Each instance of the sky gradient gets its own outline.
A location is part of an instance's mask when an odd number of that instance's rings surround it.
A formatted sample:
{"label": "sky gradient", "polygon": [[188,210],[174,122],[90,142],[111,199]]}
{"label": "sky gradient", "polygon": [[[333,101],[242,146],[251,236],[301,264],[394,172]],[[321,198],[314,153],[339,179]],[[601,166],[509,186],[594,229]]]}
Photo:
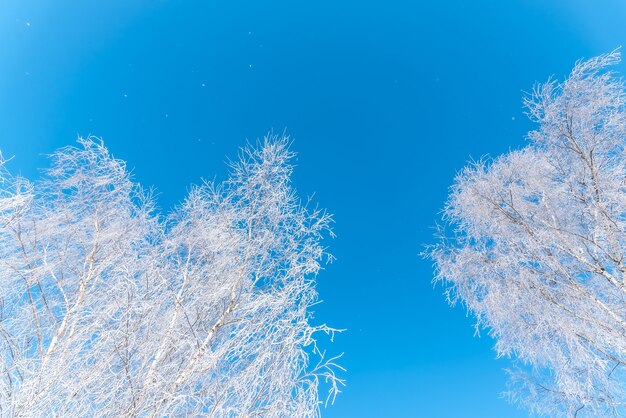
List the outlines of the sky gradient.
{"label": "sky gradient", "polygon": [[579,58],[595,56],[626,43],[626,3],[619,1],[379,1],[180,1],[98,0],[66,1],[3,0],[0,5],[0,151],[12,160],[8,169],[32,178],[47,164],[44,155],[87,134],[101,136],[115,157],[126,160],[137,181],[159,190],[159,205],[166,211],[182,199],[189,185],[203,178],[222,180],[226,174],[225,159],[235,157],[238,148],[270,131],[292,135],[297,156],[294,184],[302,197],[311,196],[335,215],[337,238],[327,243],[337,260],[319,275],[318,288],[323,304],[316,306],[316,320],[346,330],[331,347],[331,353],[344,353],[347,387],[324,417],[522,417],[527,415],[498,396],[505,387],[507,360],[497,360],[488,336],[474,337],[473,321],[461,307],[448,308],[440,285],[433,288],[431,264],[419,257],[424,244],[433,243],[433,229],[455,174],[469,160],[523,146],[525,133],[532,128],[521,107],[522,93],[552,74],[561,79]]}

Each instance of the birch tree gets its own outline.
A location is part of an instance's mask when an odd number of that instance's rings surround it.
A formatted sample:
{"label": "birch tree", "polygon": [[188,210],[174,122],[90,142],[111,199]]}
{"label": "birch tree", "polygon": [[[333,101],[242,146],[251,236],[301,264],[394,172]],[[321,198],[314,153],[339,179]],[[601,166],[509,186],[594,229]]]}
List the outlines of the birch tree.
{"label": "birch tree", "polygon": [[622,416],[626,400],[626,184],[626,113],[623,81],[606,68],[619,62],[619,53],[613,52],[578,64],[564,82],[551,81],[537,86],[525,101],[529,116],[539,125],[530,133],[528,146],[490,160],[481,160],[463,169],[457,176],[444,211],[445,226],[440,230],[440,241],[429,251],[436,268],[436,281],[446,284],[449,302],[462,302],[477,319],[477,326],[486,328],[495,340],[497,355],[515,358],[520,367],[511,371],[509,396],[535,413],[551,416]]}
{"label": "birch tree", "polygon": [[114,158],[97,138],[80,139],[77,146],[64,148],[51,155],[51,166],[41,180],[33,182],[10,175],[3,160],[0,193],[0,348],[4,360],[0,365],[0,415],[10,417],[152,417],[173,416],[309,417],[320,415],[320,387],[327,387],[334,398],[342,382],[334,373],[339,367],[316,346],[320,334],[333,334],[334,330],[324,325],[313,325],[311,306],[316,303],[315,278],[328,255],[320,240],[330,233],[331,217],[324,211],[303,206],[290,184],[292,154],[288,149],[288,139],[271,136],[256,146],[243,149],[238,161],[231,164],[230,177],[220,184],[206,182],[192,188],[184,201],[170,215],[159,215],[151,194],[132,180],[123,162]]}

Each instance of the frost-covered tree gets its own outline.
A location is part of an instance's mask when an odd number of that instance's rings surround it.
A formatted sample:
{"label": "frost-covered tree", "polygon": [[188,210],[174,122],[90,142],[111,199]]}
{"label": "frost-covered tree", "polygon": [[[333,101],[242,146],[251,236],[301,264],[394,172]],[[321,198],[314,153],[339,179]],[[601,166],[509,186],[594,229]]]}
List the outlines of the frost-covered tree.
{"label": "frost-covered tree", "polygon": [[624,414],[626,398],[626,116],[624,84],[606,68],[619,62],[619,54],[615,52],[577,64],[564,82],[550,81],[537,87],[525,101],[529,115],[538,125],[537,130],[530,133],[528,146],[493,159],[476,162],[458,174],[444,211],[446,226],[442,228],[439,243],[428,252],[436,264],[436,280],[447,285],[449,302],[462,302],[477,317],[477,327],[486,327],[495,340],[497,353],[518,360],[519,368],[513,371],[509,396],[537,413],[552,416],[603,416]]}
{"label": "frost-covered tree", "polygon": [[334,359],[325,359],[315,342],[319,333],[333,334],[334,329],[313,324],[310,307],[316,302],[315,279],[326,253],[320,239],[329,232],[330,217],[323,211],[303,207],[290,184],[291,167],[287,139],[271,136],[254,147],[246,147],[232,167],[229,179],[218,185],[207,182],[191,189],[188,196],[170,216],[157,215],[152,197],[130,178],[123,162],[113,158],[96,138],[79,139],[79,145],[62,149],[51,155],[52,163],[42,180],[31,183],[2,169],[0,191],[0,353],[0,416],[23,417],[151,417],[174,416],[308,417],[320,415],[320,384],[336,394],[342,381],[336,377]]}

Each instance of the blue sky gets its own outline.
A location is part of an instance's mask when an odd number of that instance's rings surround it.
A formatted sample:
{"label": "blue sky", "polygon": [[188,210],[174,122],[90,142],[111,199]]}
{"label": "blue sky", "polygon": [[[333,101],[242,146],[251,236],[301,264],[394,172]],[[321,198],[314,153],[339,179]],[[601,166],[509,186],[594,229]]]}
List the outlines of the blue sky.
{"label": "blue sky", "polygon": [[116,157],[126,160],[140,183],[157,187],[161,207],[168,209],[182,199],[188,185],[204,178],[225,178],[225,158],[235,156],[238,147],[272,130],[291,134],[298,155],[294,182],[302,196],[315,194],[315,200],[335,214],[337,238],[328,243],[337,261],[320,274],[318,289],[324,303],[316,307],[316,320],[349,330],[336,339],[332,351],[345,353],[348,386],[325,417],[520,417],[527,415],[498,397],[505,384],[506,360],[496,360],[489,337],[474,338],[471,320],[461,308],[449,309],[439,286],[433,289],[431,264],[417,255],[429,241],[454,175],[470,158],[498,154],[523,145],[525,133],[532,127],[523,114],[521,94],[552,74],[562,78],[578,58],[593,56],[626,44],[626,4],[620,1],[379,1],[228,1],[98,0],[66,1],[3,0],[0,4],[0,148],[6,156],[15,156],[9,168],[33,178],[46,163],[43,154],[73,142],[77,135],[100,135]]}

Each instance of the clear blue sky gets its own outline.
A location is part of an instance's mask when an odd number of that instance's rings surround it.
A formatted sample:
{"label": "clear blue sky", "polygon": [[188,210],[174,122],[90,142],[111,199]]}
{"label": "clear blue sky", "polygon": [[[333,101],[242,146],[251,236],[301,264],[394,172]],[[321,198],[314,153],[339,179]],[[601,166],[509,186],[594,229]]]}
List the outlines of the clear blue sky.
{"label": "clear blue sky", "polygon": [[291,133],[298,156],[294,182],[302,196],[310,195],[335,214],[337,238],[328,244],[338,260],[320,275],[318,288],[324,303],[316,308],[316,320],[349,330],[337,338],[332,351],[345,353],[348,385],[326,417],[521,417],[527,415],[498,397],[505,383],[506,360],[496,360],[489,337],[473,338],[472,321],[461,308],[449,309],[444,300],[441,287],[432,288],[430,263],[420,259],[421,244],[432,242],[432,231],[454,175],[470,157],[498,154],[521,145],[531,124],[523,116],[521,92],[551,74],[562,77],[578,58],[596,55],[626,44],[626,2],[616,1],[399,1],[277,0],[269,1],[1,0],[0,5],[0,148],[6,156],[15,156],[9,167],[31,178],[45,162],[42,154],[72,143],[78,135],[100,135],[116,157],[127,160],[137,180],[160,190],[160,205],[167,209],[183,198],[187,186],[203,177],[225,177],[224,159],[235,156],[238,147],[272,129]]}

